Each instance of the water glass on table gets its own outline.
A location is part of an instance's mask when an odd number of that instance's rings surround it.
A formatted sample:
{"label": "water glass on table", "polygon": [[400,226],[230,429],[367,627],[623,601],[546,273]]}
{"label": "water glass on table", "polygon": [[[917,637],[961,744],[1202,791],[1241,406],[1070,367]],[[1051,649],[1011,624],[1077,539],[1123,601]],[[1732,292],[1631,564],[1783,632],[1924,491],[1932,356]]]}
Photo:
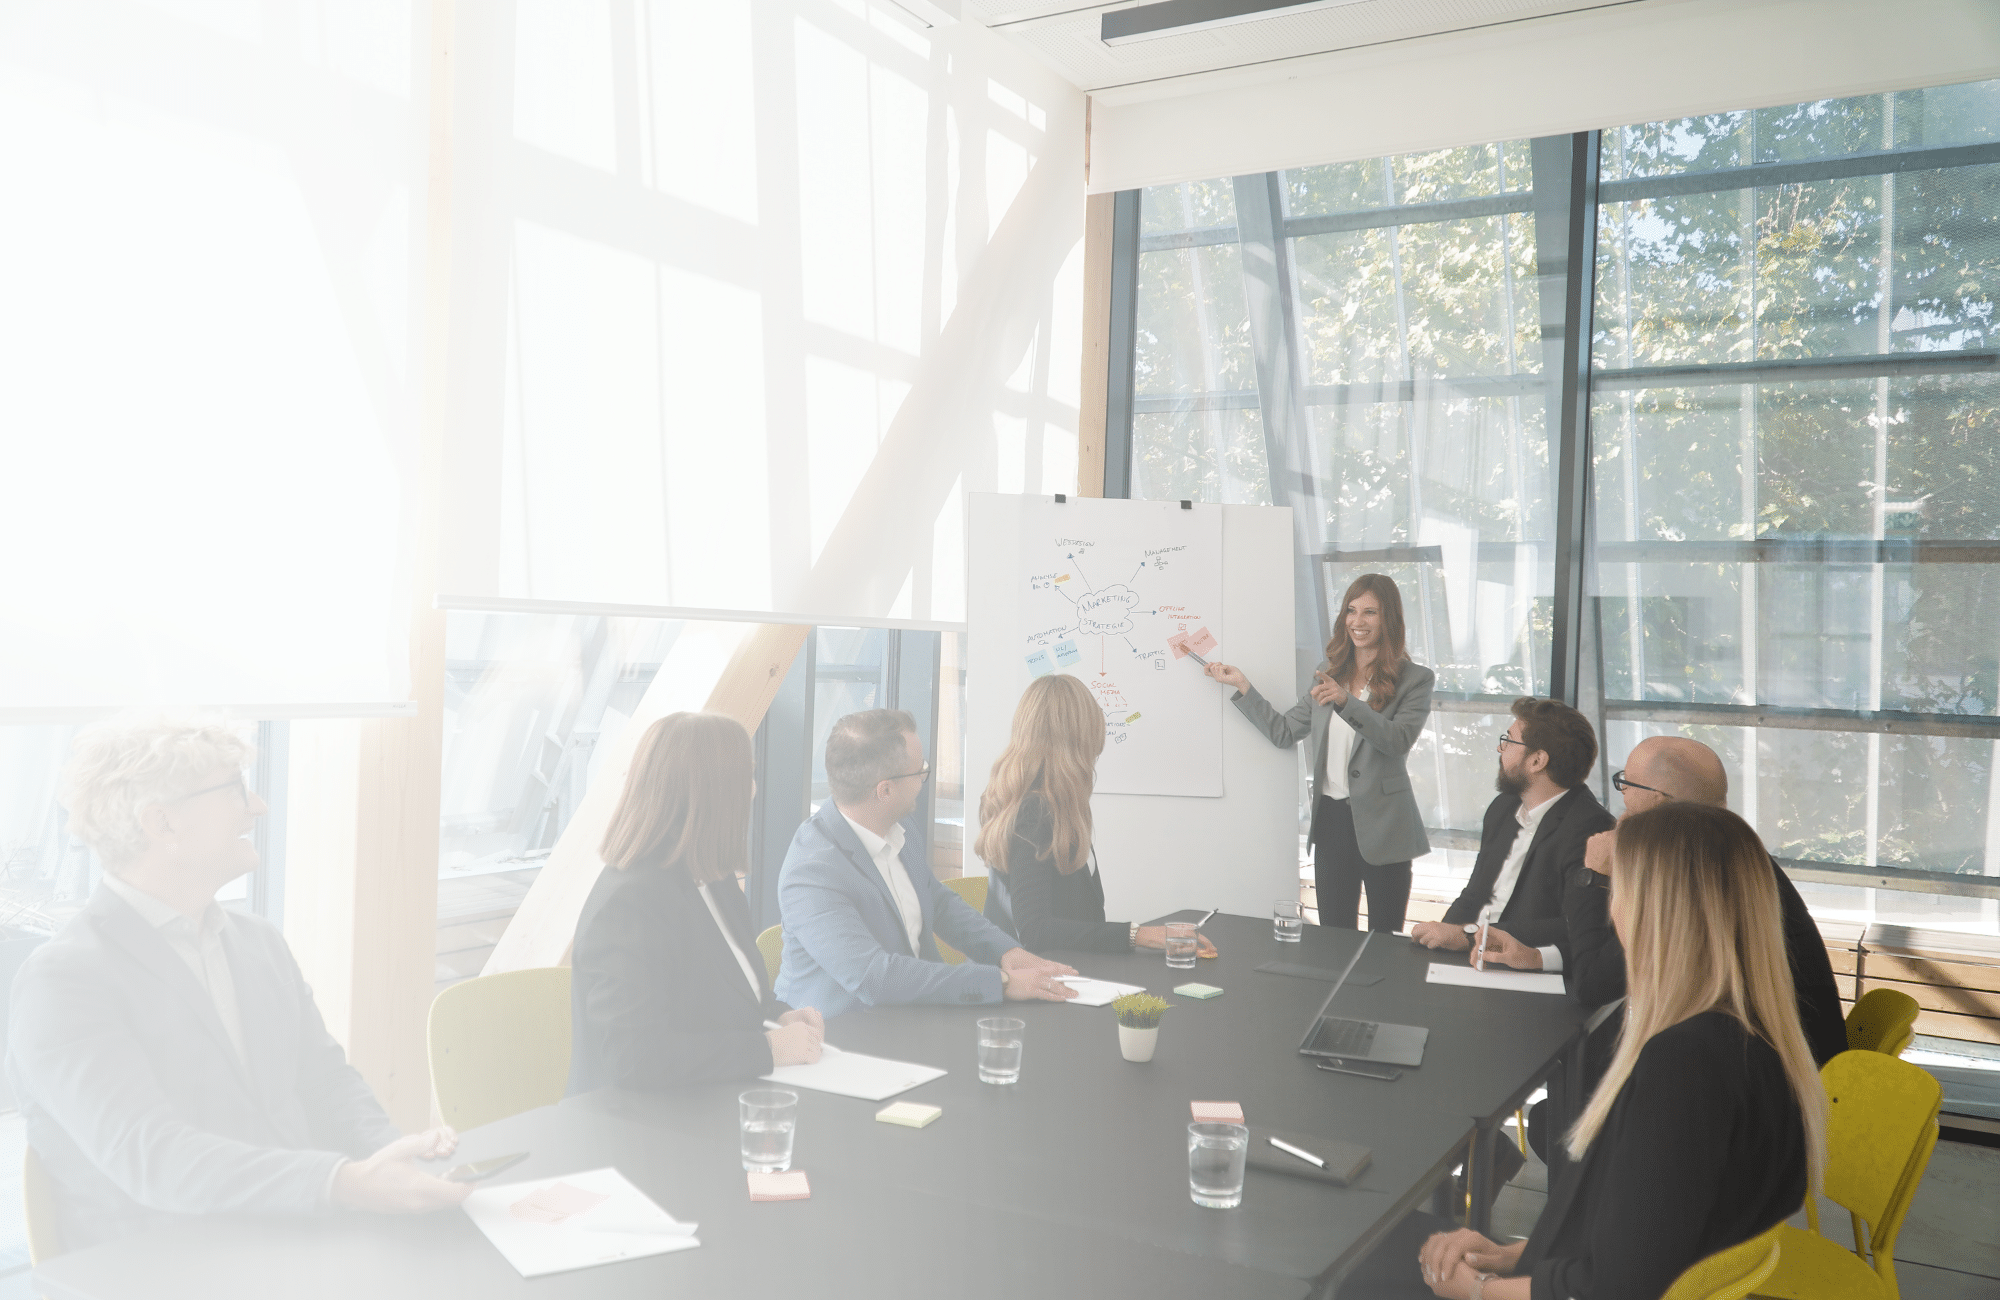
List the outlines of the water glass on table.
{"label": "water glass on table", "polygon": [[1248,1128],[1238,1123],[1195,1122],[1188,1125],[1189,1184],[1192,1202],[1207,1208],[1235,1208],[1241,1204],[1247,1158]]}
{"label": "water glass on table", "polygon": [[1197,962],[1197,925],[1192,922],[1167,922],[1164,941],[1166,963],[1170,968],[1185,969],[1196,967]]}
{"label": "water glass on table", "polygon": [[1017,1082],[1021,1071],[1025,1021],[1011,1018],[983,1018],[977,1021],[978,1037],[978,1077],[982,1083],[1005,1085]]}
{"label": "water glass on table", "polygon": [[757,1089],[739,1094],[739,1124],[742,1167],[747,1171],[769,1173],[788,1171],[792,1159],[798,1102],[798,1093],[780,1089]]}
{"label": "water glass on table", "polygon": [[1273,905],[1274,937],[1279,942],[1295,943],[1301,941],[1303,925],[1302,904],[1295,900],[1277,900]]}

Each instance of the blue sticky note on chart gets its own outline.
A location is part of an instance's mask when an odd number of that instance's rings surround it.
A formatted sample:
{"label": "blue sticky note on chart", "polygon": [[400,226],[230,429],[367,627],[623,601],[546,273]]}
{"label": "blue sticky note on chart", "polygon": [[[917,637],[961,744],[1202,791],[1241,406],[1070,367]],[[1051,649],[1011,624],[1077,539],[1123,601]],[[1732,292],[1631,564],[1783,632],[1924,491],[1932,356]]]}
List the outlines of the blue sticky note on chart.
{"label": "blue sticky note on chart", "polygon": [[1032,677],[1038,677],[1050,674],[1054,669],[1046,650],[1039,649],[1027,656],[1026,661]]}
{"label": "blue sticky note on chart", "polygon": [[1077,662],[1081,657],[1074,640],[1065,640],[1058,643],[1055,647],[1055,662],[1062,667],[1067,667]]}

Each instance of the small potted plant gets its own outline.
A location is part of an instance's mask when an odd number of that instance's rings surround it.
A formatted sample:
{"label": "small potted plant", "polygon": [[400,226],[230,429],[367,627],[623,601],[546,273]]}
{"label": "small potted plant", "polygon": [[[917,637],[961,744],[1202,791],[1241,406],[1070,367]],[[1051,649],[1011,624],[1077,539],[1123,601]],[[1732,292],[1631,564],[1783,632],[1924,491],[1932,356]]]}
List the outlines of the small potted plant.
{"label": "small potted plant", "polygon": [[1161,1017],[1171,1004],[1159,997],[1142,992],[1118,997],[1111,1003],[1117,1019],[1121,1054],[1127,1061],[1148,1062],[1153,1058]]}

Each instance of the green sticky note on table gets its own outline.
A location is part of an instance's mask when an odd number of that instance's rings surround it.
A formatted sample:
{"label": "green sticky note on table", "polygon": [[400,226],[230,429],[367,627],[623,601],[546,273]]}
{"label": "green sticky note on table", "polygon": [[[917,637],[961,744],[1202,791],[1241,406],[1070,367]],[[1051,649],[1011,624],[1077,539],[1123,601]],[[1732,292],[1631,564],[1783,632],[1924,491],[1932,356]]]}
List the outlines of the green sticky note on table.
{"label": "green sticky note on table", "polygon": [[941,1108],[933,1105],[906,1101],[894,1103],[875,1114],[878,1121],[916,1128],[923,1128],[942,1114]]}
{"label": "green sticky note on table", "polygon": [[1212,998],[1223,994],[1222,988],[1201,983],[1188,983],[1175,987],[1172,992],[1189,998],[1202,999]]}

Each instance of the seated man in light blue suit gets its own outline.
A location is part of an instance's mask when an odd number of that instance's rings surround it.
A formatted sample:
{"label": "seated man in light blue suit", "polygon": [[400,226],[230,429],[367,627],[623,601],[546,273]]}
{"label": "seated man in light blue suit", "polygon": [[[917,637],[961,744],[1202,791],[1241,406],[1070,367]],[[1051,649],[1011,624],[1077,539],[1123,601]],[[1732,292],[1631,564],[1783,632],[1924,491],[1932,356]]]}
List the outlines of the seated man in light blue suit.
{"label": "seated man in light blue suit", "polygon": [[[855,1007],[915,1003],[990,1003],[1002,1000],[1066,1000],[1077,992],[1056,977],[1076,974],[1073,968],[1029,954],[935,877],[925,857],[923,837],[911,816],[929,772],[911,715],[903,711],[878,709],[849,714],[836,722],[827,741],[826,767],[833,796],[796,833],[779,876],[779,901],[784,929],[784,951],[775,993],[793,1006],[815,1006],[828,1018]],[[968,956],[960,966],[942,963],[933,933]]]}

